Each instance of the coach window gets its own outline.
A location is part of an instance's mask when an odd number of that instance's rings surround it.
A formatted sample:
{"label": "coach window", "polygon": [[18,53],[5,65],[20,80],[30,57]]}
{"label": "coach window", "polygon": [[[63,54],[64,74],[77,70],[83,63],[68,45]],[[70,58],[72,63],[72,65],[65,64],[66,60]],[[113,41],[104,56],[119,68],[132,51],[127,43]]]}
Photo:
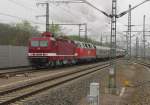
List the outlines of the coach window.
{"label": "coach window", "polygon": [[83,45],[85,49],[86,47],[86,46],[84,42]]}
{"label": "coach window", "polygon": [[89,48],[90,48],[88,43],[86,44],[88,49]]}
{"label": "coach window", "polygon": [[91,46],[89,47],[94,48],[92,44],[89,45]]}
{"label": "coach window", "polygon": [[90,45],[92,46],[93,49],[94,47],[94,45]]}
{"label": "coach window", "polygon": [[93,47],[89,44],[88,43],[89,48],[91,48]]}
{"label": "coach window", "polygon": [[93,47],[92,43],[91,45],[90,45],[92,49]]}
{"label": "coach window", "polygon": [[85,42],[85,47],[88,48],[88,46]]}
{"label": "coach window", "polygon": [[85,48],[87,48],[87,45],[84,43]]}
{"label": "coach window", "polygon": [[88,44],[85,44],[86,48],[88,48]]}
{"label": "coach window", "polygon": [[90,46],[91,45],[87,44],[87,48],[90,48]]}
{"label": "coach window", "polygon": [[90,49],[91,48],[92,48],[90,44],[88,44]]}
{"label": "coach window", "polygon": [[82,48],[85,48],[85,44],[83,43],[81,43]]}
{"label": "coach window", "polygon": [[79,42],[79,47],[83,48],[82,47],[82,44],[80,43]]}

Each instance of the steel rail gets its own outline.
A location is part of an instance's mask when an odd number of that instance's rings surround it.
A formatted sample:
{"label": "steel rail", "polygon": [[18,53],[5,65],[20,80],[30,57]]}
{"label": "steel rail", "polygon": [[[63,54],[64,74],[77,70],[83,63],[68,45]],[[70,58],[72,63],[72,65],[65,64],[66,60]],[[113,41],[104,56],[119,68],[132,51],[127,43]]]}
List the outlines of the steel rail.
{"label": "steel rail", "polygon": [[[41,72],[41,70],[42,69],[42,71],[48,71],[55,69],[57,69],[57,67],[55,68],[41,68],[37,69],[36,68],[28,67],[26,70],[26,66],[25,68],[19,68],[21,69],[18,68],[12,69],[0,70],[0,77],[11,77],[15,75],[24,74],[26,75],[27,73],[40,72]],[[85,64],[79,64],[81,65],[77,65],[80,66]],[[71,66],[67,66],[67,68],[69,67]],[[63,66],[62,70],[64,68]],[[76,66],[75,64],[74,66]],[[60,67],[59,69],[61,69]]]}
{"label": "steel rail", "polygon": [[[23,68],[18,69],[20,68],[8,69],[4,70],[0,70],[0,78],[3,77],[7,77],[8,78],[16,75],[23,74],[24,74],[26,77],[28,73],[39,72],[41,72],[41,70],[42,69],[42,71],[48,71],[58,69],[58,68],[59,67],[54,68],[41,68],[37,69],[31,67],[25,68],[27,67]],[[74,66],[80,66],[85,65],[84,62],[83,64],[73,65]],[[59,69],[68,68],[71,66],[65,66],[67,67],[59,68]],[[86,64],[88,64],[87,62]]]}
{"label": "steel rail", "polygon": [[48,76],[45,78],[40,78],[36,79],[33,81],[27,84],[20,86],[22,87],[15,88],[11,90],[7,90],[2,92],[0,92],[0,105],[4,105],[8,104],[13,103],[24,98],[28,97],[41,92],[56,86],[59,86],[70,81],[89,75],[105,68],[109,67],[109,64],[107,63],[102,63],[104,64],[99,64],[92,66],[81,69],[71,71],[57,75],[53,77],[48,77]]}
{"label": "steel rail", "polygon": [[11,77],[15,75],[29,73],[33,73],[31,72],[35,71],[35,69],[29,68],[26,69],[24,68],[20,69],[14,69],[4,70],[0,70],[0,77]]}

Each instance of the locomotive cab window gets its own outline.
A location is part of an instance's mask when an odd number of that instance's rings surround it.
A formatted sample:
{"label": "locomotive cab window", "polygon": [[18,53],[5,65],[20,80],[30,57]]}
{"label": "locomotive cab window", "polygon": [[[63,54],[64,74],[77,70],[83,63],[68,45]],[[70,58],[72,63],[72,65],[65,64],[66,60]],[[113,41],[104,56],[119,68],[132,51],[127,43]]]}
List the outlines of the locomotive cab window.
{"label": "locomotive cab window", "polygon": [[47,47],[48,45],[48,41],[47,41],[43,40],[45,41],[40,41],[40,46],[43,47]]}
{"label": "locomotive cab window", "polygon": [[38,47],[39,45],[39,41],[31,41],[31,46],[34,47]]}
{"label": "locomotive cab window", "polygon": [[84,43],[81,43],[81,48],[85,48],[85,47]]}
{"label": "locomotive cab window", "polygon": [[31,46],[34,47],[40,47],[38,46],[43,47],[47,47],[48,45],[48,41],[42,40],[44,41],[35,40],[37,41],[31,41]]}

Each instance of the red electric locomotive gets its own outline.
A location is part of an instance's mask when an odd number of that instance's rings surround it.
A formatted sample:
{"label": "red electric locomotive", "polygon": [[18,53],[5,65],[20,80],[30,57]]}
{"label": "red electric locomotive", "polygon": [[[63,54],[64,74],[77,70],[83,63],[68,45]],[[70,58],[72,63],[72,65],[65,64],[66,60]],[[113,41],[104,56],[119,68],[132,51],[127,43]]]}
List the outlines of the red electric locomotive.
{"label": "red electric locomotive", "polygon": [[51,33],[47,32],[46,32],[42,34],[42,37],[36,38],[32,38],[29,42],[29,48],[28,57],[32,65],[37,67],[40,66],[45,66],[54,65],[59,64],[57,65],[64,64],[74,62],[75,58],[76,54],[75,56],[76,45],[73,41],[60,38],[53,38]]}
{"label": "red electric locomotive", "polygon": [[95,47],[91,44],[81,42],[77,42],[70,40],[59,37],[60,38],[54,38],[50,32],[46,32],[42,34],[42,37],[34,38],[32,38],[29,42],[29,47],[28,56],[29,60],[32,65],[33,66],[37,67],[46,66],[52,66],[68,64],[74,64],[81,61],[87,61],[91,60],[96,59],[96,51]]}

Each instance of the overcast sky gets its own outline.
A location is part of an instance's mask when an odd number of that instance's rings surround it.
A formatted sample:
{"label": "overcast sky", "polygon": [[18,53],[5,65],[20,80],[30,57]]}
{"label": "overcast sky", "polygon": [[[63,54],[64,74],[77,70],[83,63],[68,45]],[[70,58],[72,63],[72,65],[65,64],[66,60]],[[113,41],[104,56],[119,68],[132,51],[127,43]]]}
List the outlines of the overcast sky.
{"label": "overcast sky", "polygon": [[[109,22],[110,24],[110,19],[106,17],[102,14],[97,11],[86,4],[50,4],[50,22],[52,22],[52,20],[56,23],[87,23],[88,25],[88,34],[91,35],[96,35],[92,37],[98,38],[97,37],[101,32],[105,32],[110,31],[110,27]],[[45,23],[45,18],[42,18],[36,19],[35,16],[40,15],[44,15],[45,13],[45,7],[40,6],[38,7],[37,8],[36,3],[42,1],[46,1],[44,0],[1,0],[0,7],[0,22],[5,23],[15,23],[19,22],[23,19],[30,21],[33,25],[38,25],[40,29],[40,30],[44,31],[44,25],[39,25],[34,23]],[[150,24],[150,2],[147,2],[136,9],[132,11],[132,24],[136,25],[142,25],[143,23],[143,16],[145,13],[146,17],[146,24]],[[111,4],[112,0],[87,0],[101,10],[105,11],[110,14],[111,14]],[[117,0],[118,6],[118,8],[117,12],[119,13],[124,11],[128,9],[129,4],[133,5],[133,6],[138,4],[144,0]],[[128,16],[126,15],[119,19],[117,25],[118,31],[122,31],[127,30],[127,27],[123,25],[127,25],[127,20]],[[78,27],[72,27],[70,28],[64,27],[66,34],[70,34],[70,32],[78,33]],[[142,26],[137,26],[139,27],[133,27],[133,30],[142,30]],[[150,25],[147,25],[147,29],[149,28],[150,31]],[[13,17],[7,16],[3,16],[6,15],[10,15]],[[17,16],[15,17],[12,16]]]}

